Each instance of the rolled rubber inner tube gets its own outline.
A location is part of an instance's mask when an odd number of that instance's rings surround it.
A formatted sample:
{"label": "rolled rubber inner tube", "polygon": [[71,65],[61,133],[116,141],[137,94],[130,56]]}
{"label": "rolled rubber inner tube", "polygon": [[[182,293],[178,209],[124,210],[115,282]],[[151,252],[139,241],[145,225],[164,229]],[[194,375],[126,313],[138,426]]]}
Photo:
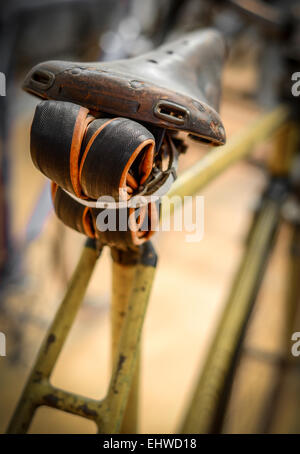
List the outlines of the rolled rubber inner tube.
{"label": "rolled rubber inner tube", "polygon": [[[148,240],[154,233],[159,220],[159,204],[152,202],[139,208],[123,208],[114,210],[92,209],[77,202],[55,183],[52,183],[52,198],[55,212],[58,218],[67,226],[91,238],[99,238],[102,243],[121,248],[126,248],[135,245],[139,245]],[[107,230],[103,230],[103,226],[108,226]],[[102,215],[102,220],[97,216]],[[121,228],[121,221],[123,223]]]}
{"label": "rolled rubber inner tube", "polygon": [[103,196],[109,196],[114,197],[115,201],[128,200],[137,188],[147,180],[153,168],[155,145],[154,137],[144,126],[132,120],[120,117],[112,118],[94,118],[87,109],[72,103],[59,101],[43,101],[37,106],[31,130],[31,157],[36,167],[45,175],[60,186],[78,197],[97,199]]}
{"label": "rolled rubber inner tube", "polygon": [[[140,244],[149,239],[154,232],[159,218],[157,203],[150,203],[139,208],[101,209],[91,208],[72,198],[72,194],[83,200],[95,200],[105,196],[113,197],[116,202],[129,200],[148,179],[153,169],[155,153],[155,140],[153,135],[144,125],[122,117],[111,118],[103,117],[96,118],[85,108],[72,103],[59,101],[43,101],[37,106],[31,130],[31,157],[36,167],[46,176],[52,180],[52,197],[55,211],[59,219],[66,225],[92,238],[98,237],[103,243],[119,247],[127,247]],[[105,217],[116,220],[105,228]],[[123,226],[119,225],[122,218]],[[124,230],[124,218],[126,223]]]}

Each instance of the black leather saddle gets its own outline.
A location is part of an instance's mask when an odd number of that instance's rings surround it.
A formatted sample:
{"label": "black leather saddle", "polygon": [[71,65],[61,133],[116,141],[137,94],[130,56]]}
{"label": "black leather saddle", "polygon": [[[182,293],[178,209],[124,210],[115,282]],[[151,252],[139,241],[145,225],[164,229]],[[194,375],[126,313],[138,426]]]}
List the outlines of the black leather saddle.
{"label": "black leather saddle", "polygon": [[25,79],[24,90],[45,99],[71,102],[87,108],[94,113],[102,112],[152,124],[167,129],[184,131],[201,140],[218,145],[225,143],[225,131],[217,111],[219,106],[221,70],[226,51],[222,36],[216,30],[209,29],[184,35],[181,39],[165,44],[157,49],[138,57],[110,62],[78,63],[63,61],[50,61],[39,64],[32,69]]}

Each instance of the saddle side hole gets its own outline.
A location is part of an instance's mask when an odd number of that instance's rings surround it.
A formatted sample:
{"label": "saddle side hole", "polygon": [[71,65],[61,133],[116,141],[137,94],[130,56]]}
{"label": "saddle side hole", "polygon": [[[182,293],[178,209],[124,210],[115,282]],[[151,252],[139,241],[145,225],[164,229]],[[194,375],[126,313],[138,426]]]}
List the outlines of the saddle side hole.
{"label": "saddle side hole", "polygon": [[31,77],[31,81],[35,84],[39,85],[39,86],[44,88],[48,88],[53,84],[54,80],[54,75],[51,73],[47,71],[38,69],[34,71]]}
{"label": "saddle side hole", "polygon": [[154,109],[154,114],[160,118],[179,125],[183,125],[189,113],[186,108],[177,104],[167,101],[159,101]]}

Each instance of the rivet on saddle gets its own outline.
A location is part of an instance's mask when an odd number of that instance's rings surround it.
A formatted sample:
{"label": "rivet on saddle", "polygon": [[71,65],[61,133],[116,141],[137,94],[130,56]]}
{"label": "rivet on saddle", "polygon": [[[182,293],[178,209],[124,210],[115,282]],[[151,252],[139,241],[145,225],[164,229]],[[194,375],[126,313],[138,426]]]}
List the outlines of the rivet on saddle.
{"label": "rivet on saddle", "polygon": [[157,49],[139,57],[111,62],[87,63],[77,63],[62,61],[51,61],[39,64],[33,68],[26,78],[24,85],[25,90],[42,98],[70,102],[83,106],[94,112],[103,112],[153,124],[162,128],[184,131],[205,141],[218,145],[225,143],[225,131],[217,111],[219,103],[221,70],[225,53],[224,40],[218,32],[209,29],[191,33],[176,41],[164,45]]}

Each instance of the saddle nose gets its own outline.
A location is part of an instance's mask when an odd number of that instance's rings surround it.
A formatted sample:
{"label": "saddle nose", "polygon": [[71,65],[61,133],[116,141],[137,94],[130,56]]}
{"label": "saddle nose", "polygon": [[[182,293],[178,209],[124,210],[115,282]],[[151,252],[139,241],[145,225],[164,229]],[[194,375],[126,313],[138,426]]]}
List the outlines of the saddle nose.
{"label": "saddle nose", "polygon": [[57,75],[71,67],[71,68],[79,65],[78,64],[69,62],[61,61],[47,61],[38,64],[32,68],[30,72],[27,75],[23,83],[23,89],[28,92],[37,96],[44,98],[49,98],[49,91],[54,85],[54,89]]}

